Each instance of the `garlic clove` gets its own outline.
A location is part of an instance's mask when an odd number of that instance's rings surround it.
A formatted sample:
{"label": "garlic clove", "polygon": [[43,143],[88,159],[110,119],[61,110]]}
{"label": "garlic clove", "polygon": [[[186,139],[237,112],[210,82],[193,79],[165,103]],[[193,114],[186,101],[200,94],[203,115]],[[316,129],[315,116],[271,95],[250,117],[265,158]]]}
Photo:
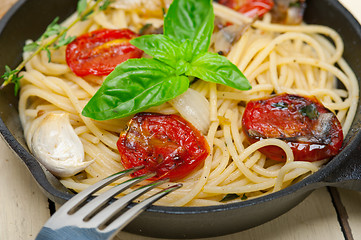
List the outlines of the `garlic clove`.
{"label": "garlic clove", "polygon": [[210,109],[208,100],[201,94],[197,91],[189,88],[186,92],[179,96],[169,101],[169,102],[182,116],[185,119],[204,134],[207,134],[210,124]]}
{"label": "garlic clove", "polygon": [[72,176],[83,170],[93,162],[84,161],[84,150],[83,145],[70,123],[69,114],[63,113],[50,113],[43,119],[35,131],[31,139],[31,148],[32,152],[36,157],[50,172],[59,177],[67,177]]}

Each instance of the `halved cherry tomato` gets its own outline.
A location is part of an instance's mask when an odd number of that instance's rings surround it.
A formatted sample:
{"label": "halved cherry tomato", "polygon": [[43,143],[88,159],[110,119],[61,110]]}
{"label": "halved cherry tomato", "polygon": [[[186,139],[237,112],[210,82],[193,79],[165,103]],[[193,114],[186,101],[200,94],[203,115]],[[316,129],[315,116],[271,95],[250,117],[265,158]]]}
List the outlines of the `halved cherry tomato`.
{"label": "halved cherry tomato", "polygon": [[[341,147],[343,142],[343,136],[342,127],[336,116],[329,110],[324,107],[315,97],[304,97],[296,95],[283,94],[275,96],[269,98],[251,101],[247,104],[242,121],[243,129],[249,141],[253,143],[261,139],[272,138],[277,138],[286,142],[291,148],[293,152],[295,160],[312,161],[316,161],[334,156],[339,153]],[[260,151],[270,158],[276,160],[285,161],[285,154],[283,150],[275,146],[268,146],[260,149]]]}
{"label": "halved cherry tomato", "polygon": [[257,16],[261,17],[262,16],[273,8],[274,4],[273,0],[219,0],[218,2],[223,5],[227,6],[233,9],[246,15],[247,16],[252,18]]}
{"label": "halved cherry tomato", "polygon": [[109,29],[101,29],[81,35],[68,45],[66,51],[66,59],[67,63],[71,69],[76,75],[81,76],[93,75],[102,76],[107,75],[114,70],[117,65],[131,58],[141,58],[143,51],[130,44],[129,41],[138,36],[138,35],[128,29],[115,30]]}
{"label": "halved cherry tomato", "polygon": [[128,131],[121,135],[117,143],[118,150],[121,156],[121,162],[126,169],[138,166],[145,165],[143,169],[138,171],[133,175],[137,176],[146,173],[155,172],[156,176],[152,178],[154,180],[164,178],[169,178],[173,180],[181,179],[187,175],[206,159],[209,153],[209,147],[205,138],[195,127],[181,117],[176,115],[165,115],[154,113],[138,113],[130,120]]}

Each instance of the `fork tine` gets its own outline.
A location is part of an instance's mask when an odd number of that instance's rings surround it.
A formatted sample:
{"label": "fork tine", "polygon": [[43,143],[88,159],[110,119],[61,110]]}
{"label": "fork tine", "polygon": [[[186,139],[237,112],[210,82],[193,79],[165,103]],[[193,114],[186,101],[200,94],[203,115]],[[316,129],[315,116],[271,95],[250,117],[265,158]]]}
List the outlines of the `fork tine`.
{"label": "fork tine", "polygon": [[116,173],[98,182],[86,189],[79,193],[73,197],[63,205],[61,209],[64,209],[64,211],[69,212],[70,210],[70,212],[77,207],[85,202],[89,196],[96,192],[105,186],[119,179],[124,176],[131,174],[143,168],[142,166],[138,167],[137,167],[125,170],[118,173]]}
{"label": "fork tine", "polygon": [[88,221],[90,222],[99,223],[98,225],[101,226],[106,223],[113,217],[123,209],[130,203],[135,199],[146,192],[170,180],[168,179],[163,179],[151,183],[147,185],[140,187],[116,200],[116,201],[105,208]]}
{"label": "fork tine", "polygon": [[154,173],[150,174],[144,175],[141,176],[132,178],[113,187],[112,188],[93,199],[84,206],[74,213],[74,216],[78,217],[86,221],[99,209],[103,206],[113,197],[114,197],[125,190],[137,184],[138,183],[155,175]]}
{"label": "fork tine", "polygon": [[[147,208],[152,204],[164,196],[170,193],[171,192],[176,190],[183,186],[181,185],[183,184],[177,184],[160,191],[151,196],[139,203],[138,203],[128,210],[119,216],[107,226],[103,229],[98,230],[102,232],[112,233],[111,237],[113,237],[121,230],[131,221],[135,218]],[[146,186],[145,185],[146,190],[141,189],[140,192],[143,192],[139,194],[140,196],[144,191],[148,191],[153,188],[159,185],[160,184],[150,184]],[[107,206],[114,212],[114,208],[116,208],[111,206]],[[121,199],[117,201],[121,201],[123,199]],[[135,191],[139,190],[139,189],[135,190]]]}

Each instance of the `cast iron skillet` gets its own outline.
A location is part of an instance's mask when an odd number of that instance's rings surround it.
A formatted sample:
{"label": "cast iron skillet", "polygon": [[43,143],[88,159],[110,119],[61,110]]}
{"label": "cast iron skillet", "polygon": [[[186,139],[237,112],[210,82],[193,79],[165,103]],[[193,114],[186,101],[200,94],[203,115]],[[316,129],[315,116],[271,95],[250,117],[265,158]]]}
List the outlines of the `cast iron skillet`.
{"label": "cast iron skillet", "polygon": [[[360,157],[361,149],[361,143],[360,123],[361,117],[360,106],[350,132],[346,137],[344,149],[322,169],[300,182],[278,192],[252,200],[218,206],[202,207],[169,207],[153,206],[135,220],[125,229],[130,232],[148,236],[168,238],[193,238],[215,236],[238,232],[259,225],[279,216],[294,207],[310,194],[314,189],[324,186],[335,186],[361,191],[361,161]],[[21,61],[22,47],[26,39],[37,39],[55,16],[60,16],[62,20],[73,12],[77,1],[73,0],[21,0],[3,18],[0,23],[0,68],[2,72],[6,64],[13,68]],[[8,87],[0,92],[0,131],[4,139],[25,164],[43,191],[50,199],[59,203],[63,203],[73,196],[55,177],[42,168],[26,147],[17,112],[17,99],[14,95],[12,87]],[[345,43],[345,51],[344,56],[349,63],[361,82],[361,28],[357,21],[335,0],[321,0],[313,1],[309,0],[305,18],[306,22],[327,25],[333,28],[342,35]]]}

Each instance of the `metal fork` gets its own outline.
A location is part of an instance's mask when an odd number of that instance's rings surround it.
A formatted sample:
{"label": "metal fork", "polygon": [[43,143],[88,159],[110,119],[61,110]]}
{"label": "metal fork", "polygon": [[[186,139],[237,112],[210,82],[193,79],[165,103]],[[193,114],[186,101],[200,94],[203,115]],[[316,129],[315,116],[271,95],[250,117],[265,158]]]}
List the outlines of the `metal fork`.
{"label": "metal fork", "polygon": [[126,175],[133,173],[142,168],[133,168],[115,174],[91,186],[73,197],[60,208],[53,215],[45,224],[36,238],[36,240],[68,240],[72,239],[81,240],[111,239],[132,220],[153,203],[169,193],[181,187],[181,184],[177,184],[163,190],[149,197],[141,202],[136,204],[128,210],[124,211],[125,207],[134,200],[146,192],[168,181],[169,180],[159,180],[138,188],[111,203],[109,203],[112,198],[125,190],[138,183],[155,175],[152,174],[145,175],[130,179],[114,187],[91,200],[87,201],[92,195],[104,187]]}

